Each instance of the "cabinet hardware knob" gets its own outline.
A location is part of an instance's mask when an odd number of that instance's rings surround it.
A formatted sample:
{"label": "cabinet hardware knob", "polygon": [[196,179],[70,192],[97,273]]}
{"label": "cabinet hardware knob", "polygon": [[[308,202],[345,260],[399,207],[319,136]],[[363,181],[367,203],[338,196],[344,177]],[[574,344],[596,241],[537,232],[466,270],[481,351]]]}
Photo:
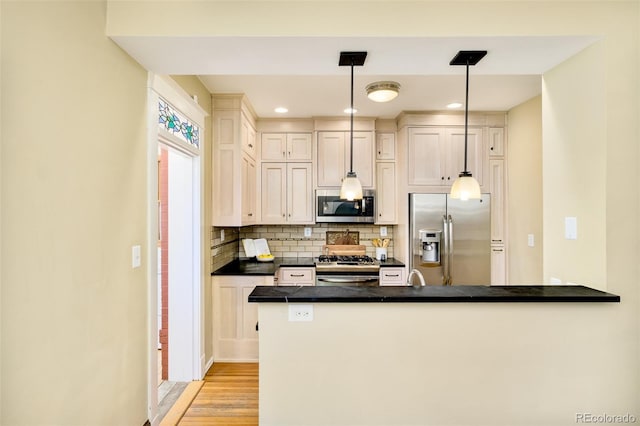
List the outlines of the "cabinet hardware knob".
{"label": "cabinet hardware knob", "polygon": [[379,213],[380,218],[382,215],[382,213]]}
{"label": "cabinet hardware knob", "polygon": [[441,178],[441,180],[444,180],[445,179],[443,175]]}
{"label": "cabinet hardware knob", "polygon": [[248,144],[248,147],[253,148],[253,145],[252,144]]}
{"label": "cabinet hardware knob", "polygon": [[448,179],[446,180],[450,180],[450,176],[446,178]]}
{"label": "cabinet hardware knob", "polygon": [[253,213],[248,213],[249,218],[250,217],[253,216]]}
{"label": "cabinet hardware knob", "polygon": [[283,219],[285,217],[287,216],[284,214],[282,214]]}
{"label": "cabinet hardware knob", "polygon": [[494,149],[494,147],[491,147],[490,150],[493,151]]}
{"label": "cabinet hardware knob", "polygon": [[284,158],[286,155],[286,154],[283,150],[282,155]]}

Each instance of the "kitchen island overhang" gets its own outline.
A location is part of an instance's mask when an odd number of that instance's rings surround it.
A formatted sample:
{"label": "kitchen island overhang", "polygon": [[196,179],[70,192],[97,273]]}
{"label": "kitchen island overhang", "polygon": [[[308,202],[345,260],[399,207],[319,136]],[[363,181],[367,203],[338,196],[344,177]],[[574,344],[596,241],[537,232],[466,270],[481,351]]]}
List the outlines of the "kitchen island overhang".
{"label": "kitchen island overhang", "polygon": [[460,285],[456,286],[425,286],[421,287],[409,286],[362,287],[348,286],[320,287],[307,286],[289,287],[260,286],[255,288],[248,297],[248,302],[261,303],[449,303],[534,303],[569,302],[573,303],[596,302],[620,302],[620,296],[580,285],[563,286],[549,285],[487,286],[469,285]]}

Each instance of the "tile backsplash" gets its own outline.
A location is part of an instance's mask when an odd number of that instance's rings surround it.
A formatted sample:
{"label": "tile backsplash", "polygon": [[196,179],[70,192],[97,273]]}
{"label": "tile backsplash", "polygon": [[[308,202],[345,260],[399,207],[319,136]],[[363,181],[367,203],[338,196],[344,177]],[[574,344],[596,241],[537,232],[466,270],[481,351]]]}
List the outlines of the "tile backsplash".
{"label": "tile backsplash", "polygon": [[[353,232],[359,232],[359,242],[366,247],[366,254],[375,258],[375,248],[372,243],[373,238],[390,238],[390,243],[387,249],[387,257],[393,257],[394,243],[393,234],[394,226],[387,226],[387,237],[380,237],[380,226],[376,225],[354,224],[315,224],[313,225],[260,225],[238,228],[226,228],[212,227],[211,237],[212,257],[212,271],[240,257],[246,257],[240,240],[244,238],[266,238],[272,254],[277,257],[316,257],[321,254],[322,246],[326,244],[326,231]],[[311,237],[305,237],[303,231],[307,227],[311,229]],[[224,242],[221,237],[221,230],[224,230]]]}

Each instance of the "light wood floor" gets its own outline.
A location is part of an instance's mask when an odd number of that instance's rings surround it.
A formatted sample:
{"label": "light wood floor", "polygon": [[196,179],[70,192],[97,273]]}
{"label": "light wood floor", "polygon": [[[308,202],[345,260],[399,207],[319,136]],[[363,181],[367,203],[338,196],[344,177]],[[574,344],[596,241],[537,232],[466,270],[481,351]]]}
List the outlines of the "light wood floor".
{"label": "light wood floor", "polygon": [[258,426],[258,363],[215,363],[206,375],[204,384],[180,421],[179,425],[187,426],[192,425],[218,425],[251,426]]}

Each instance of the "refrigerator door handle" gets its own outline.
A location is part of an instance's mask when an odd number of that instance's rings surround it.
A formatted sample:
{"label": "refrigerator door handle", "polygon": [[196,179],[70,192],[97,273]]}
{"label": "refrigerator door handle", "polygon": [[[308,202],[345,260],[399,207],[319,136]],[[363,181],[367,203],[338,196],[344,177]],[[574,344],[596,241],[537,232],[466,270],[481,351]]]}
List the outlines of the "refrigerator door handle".
{"label": "refrigerator door handle", "polygon": [[448,285],[449,269],[449,250],[448,246],[449,242],[448,232],[449,234],[448,220],[446,215],[443,215],[443,249],[441,253],[441,256],[443,260],[443,278],[442,285]]}
{"label": "refrigerator door handle", "polygon": [[452,285],[452,278],[450,273],[454,247],[453,246],[453,223],[452,216],[448,214],[448,233],[447,233],[449,241],[448,240],[447,249],[448,249],[447,253],[449,268],[447,275],[447,285]]}

